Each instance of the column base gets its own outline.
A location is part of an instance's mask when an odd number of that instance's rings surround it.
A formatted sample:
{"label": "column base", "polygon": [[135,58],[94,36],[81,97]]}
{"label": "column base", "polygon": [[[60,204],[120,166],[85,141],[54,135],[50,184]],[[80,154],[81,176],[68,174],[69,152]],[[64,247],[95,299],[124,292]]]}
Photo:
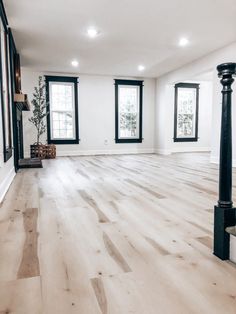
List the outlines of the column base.
{"label": "column base", "polygon": [[229,234],[225,231],[226,227],[233,226],[235,225],[235,220],[236,208],[223,208],[215,205],[214,210],[214,250],[213,254],[223,260],[227,260],[229,259],[229,255],[230,239]]}

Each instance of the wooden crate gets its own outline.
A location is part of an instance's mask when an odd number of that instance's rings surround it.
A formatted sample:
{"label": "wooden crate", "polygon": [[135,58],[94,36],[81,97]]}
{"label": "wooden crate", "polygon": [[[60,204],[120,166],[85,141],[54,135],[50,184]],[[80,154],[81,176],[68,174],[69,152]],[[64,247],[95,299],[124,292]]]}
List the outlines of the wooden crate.
{"label": "wooden crate", "polygon": [[56,158],[56,145],[52,144],[48,145],[45,145],[46,151],[46,157],[44,158],[48,159],[52,159]]}
{"label": "wooden crate", "polygon": [[41,144],[38,145],[36,144],[32,145],[30,145],[31,158],[36,158],[45,159],[46,157],[46,149],[45,145]]}

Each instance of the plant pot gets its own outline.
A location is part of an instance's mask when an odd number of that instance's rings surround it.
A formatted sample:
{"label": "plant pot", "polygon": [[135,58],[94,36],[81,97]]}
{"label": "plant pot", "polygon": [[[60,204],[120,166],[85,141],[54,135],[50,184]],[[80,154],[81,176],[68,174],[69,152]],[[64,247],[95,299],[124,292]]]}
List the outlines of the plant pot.
{"label": "plant pot", "polygon": [[52,144],[47,144],[49,145],[45,145],[46,155],[46,157],[44,158],[49,159],[55,159],[56,157],[56,145]]}
{"label": "plant pot", "polygon": [[31,158],[36,158],[45,159],[46,157],[46,149],[45,145],[44,145],[40,143],[41,144],[36,144],[30,145],[30,150]]}

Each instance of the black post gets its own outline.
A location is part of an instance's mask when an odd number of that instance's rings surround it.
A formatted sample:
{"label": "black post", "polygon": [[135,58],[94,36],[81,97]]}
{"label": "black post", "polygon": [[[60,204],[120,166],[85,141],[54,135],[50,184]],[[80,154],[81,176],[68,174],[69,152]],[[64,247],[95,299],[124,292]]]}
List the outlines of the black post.
{"label": "black post", "polygon": [[218,75],[221,79],[221,84],[223,85],[222,94],[222,108],[221,129],[220,152],[219,181],[219,197],[218,204],[215,208],[214,217],[214,254],[223,260],[229,259],[229,234],[225,232],[226,227],[235,225],[235,214],[236,210],[233,206],[232,197],[232,143],[231,108],[231,97],[232,91],[231,86],[234,81],[233,75],[236,75],[236,63],[226,63],[218,66],[217,65]]}

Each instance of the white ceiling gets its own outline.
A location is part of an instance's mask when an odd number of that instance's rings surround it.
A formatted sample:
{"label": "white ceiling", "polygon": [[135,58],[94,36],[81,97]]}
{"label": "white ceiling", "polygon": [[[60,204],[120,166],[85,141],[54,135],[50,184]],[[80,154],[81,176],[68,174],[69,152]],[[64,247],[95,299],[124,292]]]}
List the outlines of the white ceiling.
{"label": "white ceiling", "polygon": [[[177,68],[236,40],[236,0],[110,0],[5,0],[4,2],[10,26],[13,30],[17,47],[21,55],[22,66],[44,71],[96,74],[104,75],[156,77]],[[100,34],[96,39],[87,38],[86,30],[90,25],[99,28]],[[190,46],[182,48],[178,46],[179,38],[184,36],[190,39]],[[72,59],[79,59],[80,65],[77,70],[70,65]],[[137,69],[138,64],[144,64],[147,68],[141,74]]]}

